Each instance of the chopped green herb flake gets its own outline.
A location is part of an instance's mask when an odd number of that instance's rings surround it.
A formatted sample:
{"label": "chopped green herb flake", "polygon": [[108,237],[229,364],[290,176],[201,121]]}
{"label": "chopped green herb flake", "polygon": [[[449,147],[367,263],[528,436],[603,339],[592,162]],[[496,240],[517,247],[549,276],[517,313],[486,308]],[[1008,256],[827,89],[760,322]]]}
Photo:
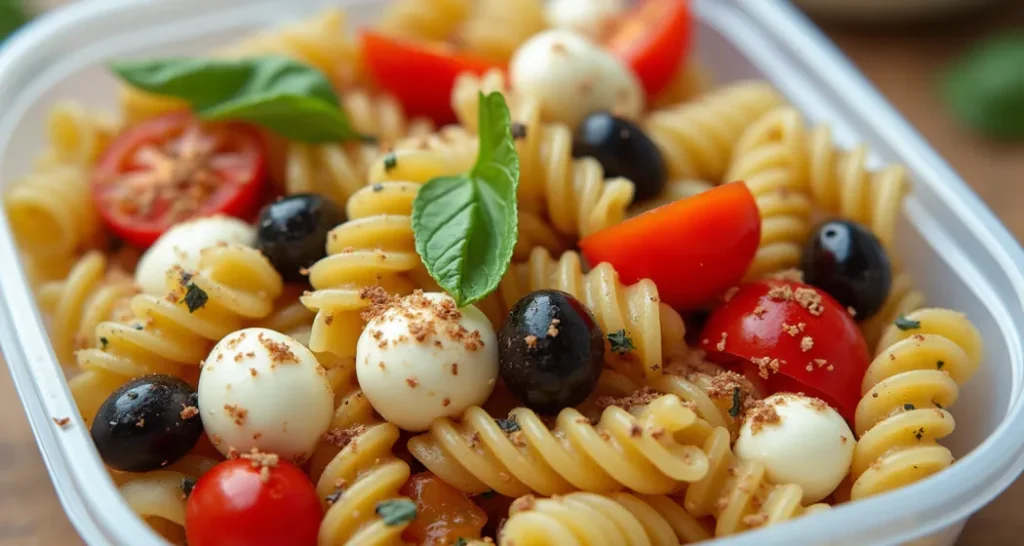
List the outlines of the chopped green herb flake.
{"label": "chopped green herb flake", "polygon": [[915,408],[914,404],[906,403],[903,406],[904,410],[909,411],[914,410]]}
{"label": "chopped green herb flake", "polygon": [[487,491],[486,491],[477,495],[482,498],[487,499],[494,497],[497,493],[492,489]]}
{"label": "chopped green herb flake", "polygon": [[933,404],[939,409],[944,409],[942,405],[937,402],[934,402],[933,400]]}
{"label": "chopped green herb flake", "polygon": [[383,184],[379,183],[376,183],[372,185],[372,191],[376,193],[377,192],[382,192],[384,188]]}
{"label": "chopped green herb flake", "polygon": [[340,489],[334,492],[327,495],[325,499],[328,504],[333,504],[337,502],[340,498],[343,492]]}
{"label": "chopped green herb flake", "polygon": [[466,546],[469,544],[467,540],[466,539],[462,537],[458,537],[455,542],[454,546]]}
{"label": "chopped green herb flake", "polygon": [[397,166],[397,158],[394,153],[390,153],[384,156],[384,166],[386,171],[390,171]]}
{"label": "chopped green herb flake", "polygon": [[100,337],[99,340],[101,344],[101,349],[106,349],[107,346],[109,342],[107,338],[105,337]]}
{"label": "chopped green herb flake", "polygon": [[731,417],[738,417],[740,413],[742,404],[741,399],[741,389],[738,387],[734,387],[732,397],[732,405],[728,412]]}
{"label": "chopped green herb flake", "polygon": [[944,361],[940,360],[938,361],[937,362],[937,369],[941,369],[940,370],[944,367]]}
{"label": "chopped green herb flake", "polygon": [[920,328],[921,325],[919,321],[912,320],[907,318],[903,315],[900,315],[894,322],[895,326],[901,330],[905,331]]}
{"label": "chopped green herb flake", "polygon": [[917,440],[919,441],[923,438],[924,432],[924,428],[922,427],[915,431],[914,430],[914,435]]}
{"label": "chopped green herb flake", "polygon": [[207,304],[208,298],[207,293],[193,283],[190,283],[186,288],[187,290],[182,301],[182,302],[186,304],[190,312],[193,313]]}
{"label": "chopped green herb flake", "polygon": [[144,325],[140,323],[135,323],[134,325],[133,323],[133,328],[140,331],[144,330]]}
{"label": "chopped green herb flake", "polygon": [[629,337],[624,329],[620,329],[620,330],[607,335],[607,338],[610,343],[612,352],[621,355],[627,354],[636,349],[631,338]]}
{"label": "chopped green herb flake", "polygon": [[500,429],[501,428],[503,432],[508,433],[514,432],[520,430],[520,426],[514,418],[510,418],[508,419],[495,419],[495,420]]}
{"label": "chopped green herb flake", "polygon": [[417,513],[416,505],[413,501],[406,499],[394,499],[380,502],[376,506],[376,514],[381,517],[386,525],[391,526],[398,526],[410,522],[416,517]]}
{"label": "chopped green herb flake", "polygon": [[194,478],[188,477],[182,479],[181,484],[181,488],[183,495],[187,498],[190,496],[195,485],[197,480]]}

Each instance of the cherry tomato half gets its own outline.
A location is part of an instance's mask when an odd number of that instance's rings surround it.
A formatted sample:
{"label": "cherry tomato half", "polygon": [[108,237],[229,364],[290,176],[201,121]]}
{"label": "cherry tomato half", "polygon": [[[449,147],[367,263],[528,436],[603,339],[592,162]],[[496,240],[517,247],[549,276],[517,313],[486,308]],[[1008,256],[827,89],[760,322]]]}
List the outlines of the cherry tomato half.
{"label": "cherry tomato half", "polygon": [[745,284],[726,302],[711,313],[702,332],[700,345],[712,360],[723,364],[740,363],[746,376],[760,384],[765,395],[781,392],[800,392],[820,398],[836,408],[851,423],[861,395],[861,383],[870,359],[867,346],[857,325],[847,310],[830,296],[817,288],[797,282],[772,280]]}
{"label": "cherry tomato half", "polygon": [[644,0],[629,13],[612,33],[606,43],[608,49],[632,68],[642,83],[648,97],[653,97],[666,87],[689,53],[691,36],[692,20],[687,0]]}
{"label": "cherry tomato half", "polygon": [[410,498],[417,504],[417,516],[403,532],[402,539],[423,546],[439,546],[455,544],[460,537],[467,540],[480,538],[482,529],[487,520],[485,512],[460,491],[428,471],[413,475],[400,490],[400,494]]}
{"label": "cherry tomato half", "polygon": [[730,183],[655,209],[586,237],[578,243],[591,265],[609,261],[619,274],[622,281],[628,284],[648,277],[656,284],[662,301],[678,309],[689,310],[699,308],[739,282],[752,261],[759,244],[761,220],[755,200],[743,183]]}
{"label": "cherry tomato half", "polygon": [[298,467],[282,459],[265,470],[245,459],[234,459],[220,463],[198,480],[189,497],[186,509],[186,535],[189,546],[312,546],[317,543],[318,529],[323,516],[320,500],[312,483]]}
{"label": "cherry tomato half", "polygon": [[124,130],[109,146],[94,171],[91,186],[95,206],[110,229],[126,241],[141,247],[149,246],[173,224],[195,217],[219,213],[246,218],[258,210],[266,177],[266,146],[260,134],[249,125],[238,123],[205,124],[187,112],[174,112]]}
{"label": "cherry tomato half", "polygon": [[455,122],[455,116],[451,106],[451,93],[457,76],[463,72],[482,74],[491,68],[502,68],[498,63],[460,53],[449,45],[442,43],[414,42],[386,36],[375,32],[364,31],[362,35],[362,47],[367,68],[377,83],[401,102],[406,114],[413,116],[427,116],[439,125]]}

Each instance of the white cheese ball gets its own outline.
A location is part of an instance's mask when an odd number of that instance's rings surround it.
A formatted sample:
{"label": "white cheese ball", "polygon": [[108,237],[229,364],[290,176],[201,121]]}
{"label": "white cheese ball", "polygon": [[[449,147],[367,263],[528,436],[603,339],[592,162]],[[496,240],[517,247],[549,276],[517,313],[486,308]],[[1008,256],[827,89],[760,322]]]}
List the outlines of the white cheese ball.
{"label": "white cheese ball", "polygon": [[520,46],[511,60],[509,72],[514,91],[539,102],[544,119],[566,124],[574,130],[587,115],[600,111],[608,111],[625,118],[636,118],[642,113],[644,98],[642,87],[632,71],[609,53],[580,34],[567,30],[555,29],[539,33]]}
{"label": "white cheese ball", "polygon": [[834,491],[849,471],[856,442],[853,433],[843,418],[822,400],[790,393],[779,393],[766,398],[762,403],[773,410],[779,419],[764,419],[766,410],[749,412],[742,425],[734,449],[736,455],[743,459],[759,461],[766,465],[768,479],[775,484],[798,484],[803,490],[804,505],[822,500]]}
{"label": "white cheese ball", "polygon": [[498,355],[496,334],[484,314],[473,305],[457,309],[451,296],[439,293],[418,293],[395,301],[368,322],[357,343],[356,362],[357,378],[364,393],[379,414],[402,429],[415,432],[427,430],[434,420],[441,417],[457,417],[470,406],[483,404],[492,392],[498,375]]}
{"label": "white cheese ball", "polygon": [[223,215],[216,215],[195,219],[175,225],[159,237],[152,246],[147,249],[138,262],[135,273],[135,282],[142,291],[151,295],[164,296],[168,290],[164,274],[175,265],[187,270],[197,269],[201,250],[220,244],[236,244],[251,246],[255,243],[255,228],[240,219]]}
{"label": "white cheese ball", "polygon": [[226,456],[236,453],[247,453],[254,447],[263,452],[274,453],[298,464],[307,459],[330,424],[334,408],[333,393],[325,372],[311,351],[291,337],[269,329],[249,328],[234,332],[223,339],[213,348],[201,371],[198,388],[199,411],[205,430],[218,450]]}
{"label": "white cheese ball", "polygon": [[546,4],[545,14],[548,25],[554,28],[571,30],[584,35],[592,40],[598,41],[602,39],[610,27],[615,23],[617,18],[623,15],[627,7],[625,0],[552,0]]}

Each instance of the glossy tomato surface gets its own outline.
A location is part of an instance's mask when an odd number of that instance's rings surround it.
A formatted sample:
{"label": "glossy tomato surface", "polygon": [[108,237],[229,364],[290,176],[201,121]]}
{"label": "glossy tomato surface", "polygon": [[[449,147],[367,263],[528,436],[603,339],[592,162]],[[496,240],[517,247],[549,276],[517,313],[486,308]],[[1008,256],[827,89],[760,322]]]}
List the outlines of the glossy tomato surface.
{"label": "glossy tomato surface", "polygon": [[456,544],[459,538],[466,540],[481,538],[481,530],[488,520],[484,511],[459,490],[446,483],[431,472],[422,472],[412,476],[400,490],[400,494],[411,498],[417,506],[417,516],[404,531],[402,536],[405,540],[421,546],[442,546]]}
{"label": "glossy tomato surface", "polygon": [[249,219],[259,207],[266,178],[266,146],[260,134],[249,125],[238,123],[205,124],[188,112],[176,112],[149,120],[125,130],[109,145],[94,170],[91,186],[95,206],[111,231],[127,241],[141,247],[149,246],[172,225],[191,218],[219,213]]}
{"label": "glossy tomato surface", "polygon": [[629,65],[640,80],[648,97],[654,97],[669,84],[689,54],[693,23],[689,7],[689,0],[642,0],[623,20],[607,41],[605,47]]}
{"label": "glossy tomato surface", "polygon": [[406,114],[413,116],[427,116],[439,125],[455,122],[455,116],[451,104],[451,93],[457,76],[464,72],[480,74],[502,65],[462,53],[445,43],[417,42],[390,37],[374,32],[364,31],[361,40],[366,66],[378,84],[401,102]]}
{"label": "glossy tomato surface", "polygon": [[189,496],[186,513],[186,534],[189,546],[314,546],[317,542],[317,535],[323,512],[314,487],[306,475],[296,466],[283,460],[265,469],[249,460],[239,458],[220,463],[200,478]]}
{"label": "glossy tomato surface", "polygon": [[758,208],[752,195],[743,183],[736,182],[719,186],[695,196],[660,207],[600,231],[581,240],[579,245],[592,266],[605,261],[614,266],[622,282],[630,284],[646,277],[656,284],[662,301],[680,310],[695,310],[709,303],[743,278],[753,259],[759,244],[761,223]]}
{"label": "glossy tomato surface", "polygon": [[812,286],[790,281],[767,280],[743,285],[723,304],[711,313],[702,331],[700,345],[713,361],[745,367],[746,374],[766,390],[765,395],[781,392],[800,392],[823,399],[838,410],[848,421],[852,419],[861,395],[861,382],[869,362],[868,349],[859,329],[848,311],[826,293]]}

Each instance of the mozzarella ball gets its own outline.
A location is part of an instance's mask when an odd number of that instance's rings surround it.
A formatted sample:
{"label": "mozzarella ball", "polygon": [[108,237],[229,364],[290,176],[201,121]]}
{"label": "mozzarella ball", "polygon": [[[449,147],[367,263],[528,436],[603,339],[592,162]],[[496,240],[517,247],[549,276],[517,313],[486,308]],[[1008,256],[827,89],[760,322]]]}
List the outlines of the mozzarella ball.
{"label": "mozzarella ball", "polygon": [[595,41],[601,40],[615,22],[616,18],[622,15],[626,11],[626,0],[552,0],[546,4],[545,14],[547,22],[550,27],[575,31]]}
{"label": "mozzarella ball", "polygon": [[249,328],[230,333],[213,348],[201,371],[198,389],[199,410],[205,430],[218,450],[226,456],[247,452],[254,448],[300,463],[307,459],[330,424],[334,408],[333,393],[325,372],[311,351],[291,337],[269,329]]}
{"label": "mozzarella ball", "polygon": [[158,296],[164,296],[168,290],[165,278],[165,273],[175,265],[187,270],[197,269],[201,250],[220,244],[239,244],[251,247],[255,241],[255,229],[244,221],[223,214],[195,219],[175,225],[159,237],[155,243],[147,249],[138,262],[135,273],[135,282],[143,292]]}
{"label": "mozzarella ball", "polygon": [[765,399],[745,417],[733,450],[740,458],[762,462],[766,466],[768,479],[775,484],[798,484],[803,490],[804,505],[822,500],[836,488],[848,473],[856,443],[854,435],[844,419],[833,409],[821,400],[791,393],[779,393]]}
{"label": "mozzarella ball", "polygon": [[454,300],[448,295],[439,293],[417,293],[391,302],[386,306],[377,310],[358,339],[356,357],[357,378],[364,393],[379,414],[402,429],[415,432],[426,430],[436,418],[458,416],[470,406],[483,404],[492,392],[498,373],[498,356],[496,335],[485,315],[472,305],[457,310]]}
{"label": "mozzarella ball", "polygon": [[580,34],[571,31],[555,29],[539,33],[520,46],[510,62],[510,79],[515,92],[538,102],[544,119],[569,125],[573,129],[589,114],[599,111],[609,111],[621,117],[636,118],[642,113],[644,99],[642,87],[632,71],[609,53]]}

